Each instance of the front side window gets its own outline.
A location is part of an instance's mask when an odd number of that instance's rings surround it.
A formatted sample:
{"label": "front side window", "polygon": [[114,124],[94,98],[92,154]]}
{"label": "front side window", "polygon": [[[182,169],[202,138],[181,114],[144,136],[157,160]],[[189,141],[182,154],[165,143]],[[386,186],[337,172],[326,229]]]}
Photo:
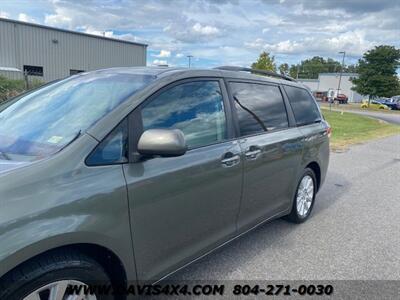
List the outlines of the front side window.
{"label": "front side window", "polygon": [[124,163],[128,162],[128,124],[127,119],[123,119],[125,120],[119,124],[96,148],[89,156],[86,161],[87,165],[93,166],[100,165],[117,164]]}
{"label": "front side window", "polygon": [[141,110],[143,126],[143,130],[161,128],[180,129],[184,134],[189,149],[207,145],[222,141],[226,138],[226,122],[222,95],[218,81],[196,81],[179,84],[161,93],[144,105]]}
{"label": "front side window", "polygon": [[79,75],[45,86],[14,100],[10,104],[0,111],[0,160],[5,158],[9,160],[24,161],[31,161],[46,157],[61,150],[78,136],[84,132],[112,110],[128,99],[132,95],[152,81],[153,77],[149,75],[109,73],[90,73]]}
{"label": "front side window", "polygon": [[244,136],[254,134],[261,132],[270,131],[289,127],[288,126],[288,120],[286,110],[280,89],[276,86],[252,83],[231,82],[230,86],[234,100],[237,113],[241,137]]}
{"label": "front side window", "polygon": [[288,96],[291,107],[292,107],[296,122],[297,125],[300,126],[314,123],[321,120],[321,117],[317,105],[307,90],[300,88],[289,86],[283,86]]}

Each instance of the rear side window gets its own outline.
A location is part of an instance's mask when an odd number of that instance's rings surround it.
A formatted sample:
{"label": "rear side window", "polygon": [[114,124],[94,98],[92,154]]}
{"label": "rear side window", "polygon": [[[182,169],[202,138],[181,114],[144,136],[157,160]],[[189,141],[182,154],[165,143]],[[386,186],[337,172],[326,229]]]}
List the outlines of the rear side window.
{"label": "rear side window", "polygon": [[162,128],[180,129],[184,133],[187,145],[191,149],[220,142],[226,139],[226,122],[222,95],[218,81],[207,81],[203,80],[184,83],[175,86],[163,92],[145,104],[141,110],[143,126],[143,130]]}
{"label": "rear side window", "polygon": [[308,92],[307,90],[301,88],[286,86],[284,88],[289,98],[289,101],[293,110],[297,125],[300,126],[314,123],[321,120],[321,117],[317,105],[314,100]]}
{"label": "rear side window", "polygon": [[252,83],[231,82],[230,86],[234,100],[238,118],[241,136],[249,135],[288,127],[288,120],[286,110],[280,90],[277,86]]}

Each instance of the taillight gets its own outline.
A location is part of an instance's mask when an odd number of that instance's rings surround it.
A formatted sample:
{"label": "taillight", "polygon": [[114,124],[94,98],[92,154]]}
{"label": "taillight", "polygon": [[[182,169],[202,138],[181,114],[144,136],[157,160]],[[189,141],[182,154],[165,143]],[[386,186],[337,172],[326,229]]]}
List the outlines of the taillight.
{"label": "taillight", "polygon": [[331,127],[327,127],[326,132],[329,139],[331,137],[332,129]]}

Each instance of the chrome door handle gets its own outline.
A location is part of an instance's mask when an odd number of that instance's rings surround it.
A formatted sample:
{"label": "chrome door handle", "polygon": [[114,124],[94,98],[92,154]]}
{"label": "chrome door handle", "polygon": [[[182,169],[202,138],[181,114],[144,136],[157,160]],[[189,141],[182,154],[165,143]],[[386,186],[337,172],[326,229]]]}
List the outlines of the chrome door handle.
{"label": "chrome door handle", "polygon": [[253,160],[257,159],[257,158],[261,152],[261,149],[257,149],[255,150],[249,151],[245,153],[246,158],[249,160]]}
{"label": "chrome door handle", "polygon": [[240,156],[238,155],[234,155],[234,156],[222,159],[221,162],[223,167],[231,167],[238,164],[240,161]]}

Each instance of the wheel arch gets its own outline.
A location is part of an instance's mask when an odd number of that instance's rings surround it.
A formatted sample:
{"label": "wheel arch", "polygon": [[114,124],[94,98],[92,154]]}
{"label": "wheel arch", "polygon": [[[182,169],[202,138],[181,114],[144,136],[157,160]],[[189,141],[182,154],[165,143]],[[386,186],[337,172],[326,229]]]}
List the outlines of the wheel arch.
{"label": "wheel arch", "polygon": [[12,268],[7,271],[0,279],[5,278],[10,274],[16,269],[21,266],[30,262],[31,261],[50,254],[52,253],[70,251],[79,252],[91,258],[101,265],[109,277],[113,285],[124,284],[126,287],[128,280],[127,272],[122,260],[115,252],[108,248],[97,244],[89,243],[77,243],[75,244],[69,244],[56,247],[48,249],[45,251],[36,254],[24,260],[22,260],[16,265]]}
{"label": "wheel arch", "polygon": [[305,168],[309,168],[314,172],[317,182],[317,191],[318,191],[321,185],[321,169],[319,164],[315,161],[308,163]]}
{"label": "wheel arch", "polygon": [[104,267],[107,273],[125,282],[136,281],[136,271],[132,248],[130,244],[122,247],[119,242],[110,236],[92,232],[70,232],[68,233],[61,233],[42,239],[37,239],[33,242],[28,243],[23,246],[22,245],[10,244],[7,252],[2,251],[3,257],[0,261],[1,266],[0,271],[0,279],[19,266],[24,263],[47,253],[51,251],[55,251],[63,249],[74,249],[83,253],[95,260]]}

